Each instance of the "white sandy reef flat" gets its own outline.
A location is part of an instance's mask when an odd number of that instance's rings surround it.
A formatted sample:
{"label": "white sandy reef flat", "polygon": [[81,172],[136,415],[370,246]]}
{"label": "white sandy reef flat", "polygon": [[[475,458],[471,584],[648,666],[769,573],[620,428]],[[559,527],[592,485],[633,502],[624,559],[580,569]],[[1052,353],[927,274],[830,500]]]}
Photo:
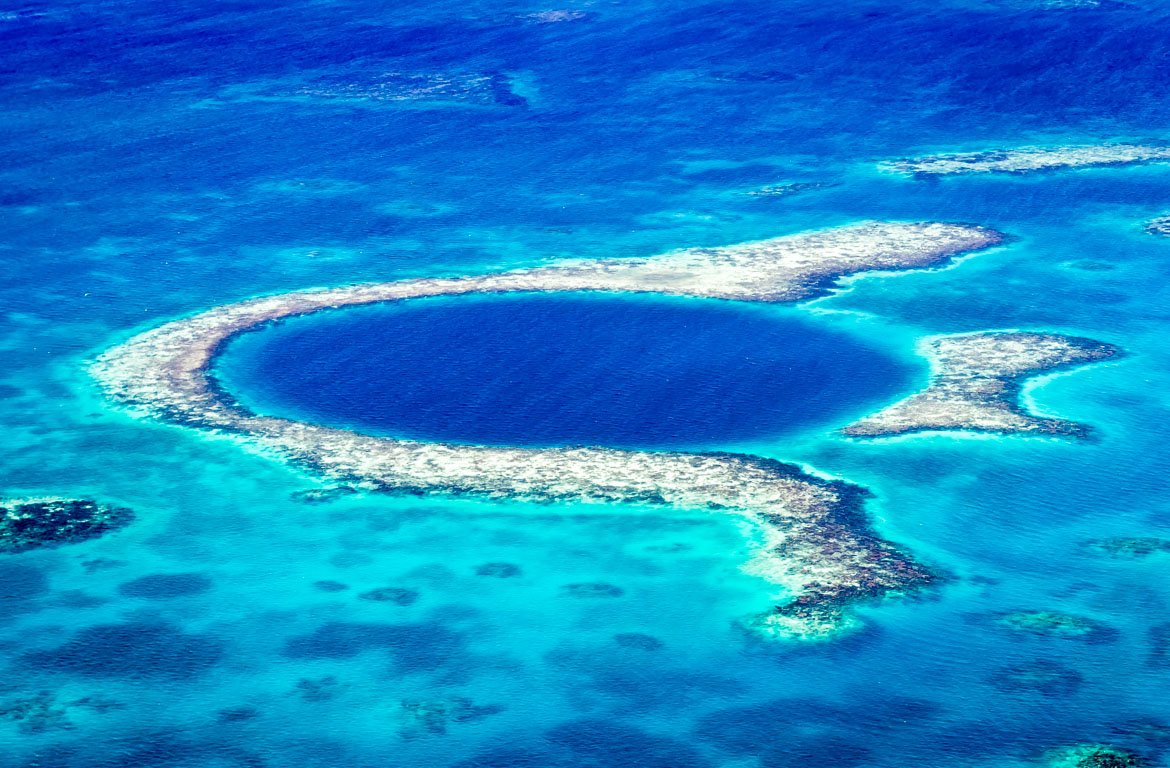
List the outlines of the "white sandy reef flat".
{"label": "white sandy reef flat", "polygon": [[[945,263],[951,256],[999,244],[1003,236],[984,228],[952,224],[865,222],[850,226],[724,247],[686,249],[647,258],[568,261],[548,267],[449,279],[418,279],[288,293],[221,306],[147,331],[100,355],[91,370],[112,398],[141,415],[198,428],[231,433],[341,483],[388,492],[464,494],[554,502],[563,500],[651,504],[731,513],[753,522],[765,535],[749,569],[777,587],[772,599],[782,601],[750,623],[768,634],[823,637],[841,625],[848,604],[923,587],[937,577],[903,551],[872,533],[862,509],[863,488],[816,478],[791,465],[754,456],[723,453],[644,452],[598,448],[504,448],[407,441],[376,437],[251,413],[218,388],[207,372],[215,354],[232,336],[265,323],[325,309],[430,296],[521,291],[645,292],[751,301],[794,302],[825,294],[841,276],[869,271],[926,268]],[[1020,365],[1026,370],[1026,356],[1011,358]],[[1003,353],[980,346],[981,355]]]}
{"label": "white sandy reef flat", "polygon": [[1019,389],[1021,381],[1043,372],[1111,358],[1120,353],[1116,347],[1089,339],[1028,332],[981,332],[924,339],[919,349],[932,363],[932,379],[925,390],[845,428],[844,434],[860,437],[877,437],[925,431],[960,430],[999,433],[1036,433],[1084,436],[1089,428],[1074,422],[1030,415],[1019,404]]}
{"label": "white sandy reef flat", "polygon": [[1118,143],[1112,144],[1051,147],[1027,147],[991,150],[969,153],[942,154],[880,162],[877,166],[883,171],[919,176],[941,176],[983,173],[1001,173],[1018,174],[1076,168],[1129,165],[1158,162],[1170,162],[1170,147],[1159,144]]}

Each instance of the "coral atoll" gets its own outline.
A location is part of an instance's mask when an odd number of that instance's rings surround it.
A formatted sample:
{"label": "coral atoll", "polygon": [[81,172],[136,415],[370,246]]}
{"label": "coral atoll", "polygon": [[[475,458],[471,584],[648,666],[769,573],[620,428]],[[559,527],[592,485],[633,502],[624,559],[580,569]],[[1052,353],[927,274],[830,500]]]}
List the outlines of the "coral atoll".
{"label": "coral atoll", "polygon": [[1054,147],[1028,147],[967,153],[941,154],[879,163],[879,168],[886,171],[919,176],[940,176],[979,173],[1007,173],[1016,174],[1072,168],[1114,166],[1170,161],[1170,147],[1159,144],[1118,143],[1114,144]]}
{"label": "coral atoll", "polygon": [[[114,400],[143,416],[234,434],[260,448],[317,471],[332,484],[386,492],[652,505],[710,511],[741,517],[760,533],[749,570],[776,586],[775,608],[750,623],[767,634],[821,636],[840,627],[845,605],[920,588],[936,578],[929,570],[871,532],[861,506],[864,490],[848,484],[814,477],[799,467],[740,453],[646,453],[602,448],[519,449],[403,441],[258,415],[245,410],[209,377],[212,358],[232,336],[275,320],[333,308],[432,296],[528,291],[602,291],[656,293],[743,301],[794,302],[827,294],[841,277],[875,270],[903,270],[941,265],[956,255],[1001,243],[1002,235],[973,225],[873,222],[718,248],[691,248],[646,258],[571,260],[553,266],[451,279],[412,280],[295,292],[225,305],[151,329],[100,355],[91,371]],[[942,411],[947,418],[923,426],[921,408],[911,428],[1014,428],[1058,423],[1028,418],[991,396],[981,385],[1009,388],[1017,377],[1040,368],[1072,363],[1076,357],[1099,357],[1112,349],[1042,334],[987,335],[963,348],[977,362],[996,351],[993,370],[973,387],[952,377],[943,381],[947,393],[959,395]]]}
{"label": "coral atoll", "polygon": [[50,547],[93,539],[129,524],[134,518],[133,512],[126,508],[103,504],[85,499],[43,498],[0,502],[0,552],[19,552],[41,547]]}
{"label": "coral atoll", "polygon": [[859,437],[878,437],[925,431],[962,430],[1001,433],[1032,433],[1083,436],[1089,431],[1087,427],[1073,422],[1031,415],[1019,405],[1020,386],[1024,380],[1041,373],[1112,358],[1120,354],[1116,347],[1088,339],[1027,332],[986,332],[928,338],[922,342],[921,351],[932,363],[932,377],[927,389],[844,428],[844,434]]}

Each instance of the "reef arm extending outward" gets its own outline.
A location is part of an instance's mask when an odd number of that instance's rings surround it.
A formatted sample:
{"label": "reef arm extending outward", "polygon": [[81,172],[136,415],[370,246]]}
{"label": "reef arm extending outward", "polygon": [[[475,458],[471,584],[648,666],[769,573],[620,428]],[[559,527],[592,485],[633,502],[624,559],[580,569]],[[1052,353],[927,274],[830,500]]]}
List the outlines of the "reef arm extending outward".
{"label": "reef arm extending outward", "polygon": [[784,602],[751,621],[757,629],[774,635],[823,636],[841,624],[844,607],[857,601],[917,589],[935,577],[894,545],[875,537],[861,511],[862,488],[815,477],[791,465],[747,455],[626,451],[597,448],[522,449],[401,441],[249,413],[219,389],[208,373],[215,354],[234,335],[269,322],[331,308],[431,296],[510,291],[593,291],[644,292],[756,301],[791,302],[825,293],[838,277],[865,271],[931,267],[954,255],[1000,243],[1001,235],[983,228],[960,225],[869,222],[846,227],[721,248],[695,248],[642,259],[575,261],[549,267],[465,278],[411,280],[291,293],[225,305],[149,330],[102,354],[90,369],[111,397],[137,413],[189,426],[236,434],[254,445],[311,468],[332,479],[370,489],[403,493],[472,494],[488,497],[651,504],[729,513],[752,522],[761,535],[749,569],[780,588],[770,597]]}
{"label": "reef arm extending outward", "polygon": [[931,382],[925,390],[844,428],[844,434],[857,437],[879,437],[926,431],[957,430],[997,433],[1033,433],[1079,436],[1088,434],[1088,427],[1074,422],[1028,414],[1019,403],[1020,385],[1026,379],[1045,372],[1116,357],[1121,352],[1114,346],[1084,338],[1027,332],[981,332],[930,338],[922,342],[922,353],[931,360],[933,370]]}
{"label": "reef arm extending outward", "polygon": [[929,177],[979,173],[997,173],[1018,174],[1074,168],[1118,166],[1170,161],[1170,146],[1155,144],[1118,143],[1112,144],[1053,147],[1024,147],[968,153],[943,154],[880,162],[877,167],[881,170],[914,176]]}

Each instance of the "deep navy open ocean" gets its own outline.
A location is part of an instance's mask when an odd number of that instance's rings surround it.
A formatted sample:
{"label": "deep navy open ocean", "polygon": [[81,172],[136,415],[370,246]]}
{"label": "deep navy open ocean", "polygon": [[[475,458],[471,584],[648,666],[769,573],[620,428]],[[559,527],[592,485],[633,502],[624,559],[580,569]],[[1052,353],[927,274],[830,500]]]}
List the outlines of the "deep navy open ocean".
{"label": "deep navy open ocean", "polygon": [[[1170,239],[1144,233],[1143,222],[1170,209],[1170,164],[926,181],[878,172],[877,161],[940,151],[1170,139],[1170,7],[1154,0],[575,1],[561,8],[500,0],[366,2],[360,0],[13,2],[0,6],[0,498],[83,496],[133,508],[136,522],[99,540],[0,556],[0,768],[570,768],[1026,768],[1065,744],[1107,742],[1170,765],[1170,554],[1111,559],[1089,543],[1106,536],[1170,537]],[[718,246],[878,218],[976,223],[1008,233],[1010,242],[943,270],[852,279],[844,292],[803,307],[585,294],[425,300],[300,317],[234,340],[215,368],[222,387],[256,410],[379,434],[467,443],[732,450],[774,457],[867,487],[876,530],[951,578],[921,597],[864,607],[862,630],[824,643],[761,641],[741,627],[770,587],[742,570],[751,544],[731,517],[656,509],[354,494],[313,500],[316,478],[222,438],[133,417],[108,402],[86,370],[88,360],[141,330],[221,304],[295,289],[538,266],[566,258],[636,257],[692,246]],[[923,335],[987,329],[1033,329],[1086,336],[1122,347],[1124,358],[1047,379],[1026,393],[1036,410],[1091,425],[1093,440],[928,434],[876,442],[845,440],[835,430],[923,386],[927,371],[914,346]],[[1103,628],[1084,638],[1034,636],[991,620],[1016,610],[1074,613]],[[583,597],[566,584],[612,584]]]}

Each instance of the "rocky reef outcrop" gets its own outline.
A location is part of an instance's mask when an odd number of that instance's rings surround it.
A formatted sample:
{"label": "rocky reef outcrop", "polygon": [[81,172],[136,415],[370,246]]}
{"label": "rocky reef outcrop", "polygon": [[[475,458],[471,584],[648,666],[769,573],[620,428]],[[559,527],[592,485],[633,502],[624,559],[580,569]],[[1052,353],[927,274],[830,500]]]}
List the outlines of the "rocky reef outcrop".
{"label": "rocky reef outcrop", "polygon": [[1024,147],[965,153],[941,154],[879,162],[879,168],[886,171],[914,176],[931,177],[965,174],[994,173],[1021,174],[1074,168],[1119,166],[1158,162],[1170,162],[1170,147],[1159,143],[1117,143],[1113,144],[1043,147]]}
{"label": "rocky reef outcrop", "polygon": [[94,539],[125,526],[134,521],[134,513],[128,508],[105,504],[86,499],[42,498],[0,502],[0,553],[13,553],[44,547],[52,547]]}

